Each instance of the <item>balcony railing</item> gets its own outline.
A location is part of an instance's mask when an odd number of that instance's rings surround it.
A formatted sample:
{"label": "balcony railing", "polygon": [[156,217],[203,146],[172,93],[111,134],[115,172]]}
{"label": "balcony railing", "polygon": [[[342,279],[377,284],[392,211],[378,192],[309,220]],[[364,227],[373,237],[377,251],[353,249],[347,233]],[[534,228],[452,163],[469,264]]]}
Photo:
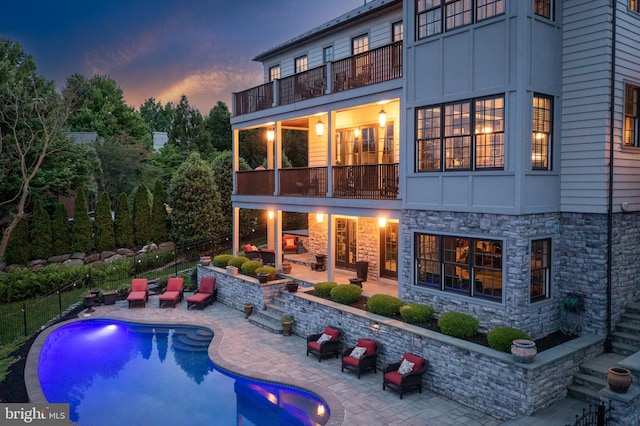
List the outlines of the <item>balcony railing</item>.
{"label": "balcony railing", "polygon": [[[402,49],[402,40],[382,47],[365,52],[290,76],[279,79],[277,85],[271,82],[234,94],[234,115],[238,116],[274,107],[274,90],[278,91],[277,106],[285,105],[307,99],[323,96],[333,92],[339,92],[384,82],[402,77],[403,54]],[[329,74],[331,85],[327,84],[327,74]]]}
{"label": "balcony railing", "polygon": [[[333,197],[338,198],[369,199],[398,199],[398,163],[389,163],[387,164],[376,164],[341,166],[332,167],[333,181]],[[328,167],[314,167],[312,168],[291,168],[279,170],[279,196],[323,197],[327,197],[328,187]],[[263,171],[242,171],[236,173],[237,189],[237,195],[274,195],[274,174],[272,169]]]}

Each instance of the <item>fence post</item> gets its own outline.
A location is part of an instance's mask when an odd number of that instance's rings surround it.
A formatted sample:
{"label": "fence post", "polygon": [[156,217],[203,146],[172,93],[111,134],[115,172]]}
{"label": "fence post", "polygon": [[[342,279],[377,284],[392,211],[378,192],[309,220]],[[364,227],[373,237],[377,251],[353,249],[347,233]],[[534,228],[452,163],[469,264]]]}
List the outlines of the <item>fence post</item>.
{"label": "fence post", "polygon": [[26,303],[24,302],[23,301],[22,306],[23,319],[24,331],[24,335],[25,337],[28,335],[27,332],[27,324],[26,307]]}
{"label": "fence post", "polygon": [[58,293],[59,310],[59,315],[61,319],[62,317],[62,305],[61,296],[61,292],[60,290],[56,290],[57,295]]}
{"label": "fence post", "polygon": [[177,253],[177,249],[175,248],[174,247],[173,253],[174,257],[173,260],[175,271],[174,275],[177,277],[178,271]]}

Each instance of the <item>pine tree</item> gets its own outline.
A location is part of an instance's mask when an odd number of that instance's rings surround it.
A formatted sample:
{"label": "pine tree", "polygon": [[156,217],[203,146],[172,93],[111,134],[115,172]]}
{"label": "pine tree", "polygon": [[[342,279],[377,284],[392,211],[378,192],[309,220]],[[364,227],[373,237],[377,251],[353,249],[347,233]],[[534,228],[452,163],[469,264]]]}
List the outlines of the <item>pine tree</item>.
{"label": "pine tree", "polygon": [[145,245],[150,241],[151,235],[150,223],[151,217],[151,211],[149,201],[149,192],[147,186],[143,183],[138,186],[135,193],[133,210],[133,227],[134,243],[137,245]]}
{"label": "pine tree", "polygon": [[31,252],[31,257],[34,259],[48,259],[52,254],[52,241],[51,220],[47,212],[42,205],[42,204],[39,200],[35,202],[33,214],[33,218],[31,222],[30,232]]}
{"label": "pine tree", "polygon": [[8,241],[5,257],[7,264],[26,264],[30,259],[30,249],[28,227],[28,223],[26,218],[22,218],[17,224],[12,233]]}
{"label": "pine tree", "polygon": [[151,237],[154,242],[159,243],[164,242],[168,240],[168,226],[167,228],[168,215],[165,206],[165,196],[162,181],[158,178],[155,183],[153,194],[153,200],[151,212]]}
{"label": "pine tree", "polygon": [[127,195],[124,192],[119,195],[116,205],[115,216],[114,230],[116,243],[118,247],[132,248],[134,246],[133,235],[133,223]]}
{"label": "pine tree", "polygon": [[53,250],[52,248],[53,255],[61,255],[71,253],[71,228],[68,213],[66,207],[63,203],[57,203],[55,208],[51,226],[52,230],[52,242]]}
{"label": "pine tree", "polygon": [[105,251],[110,251],[114,250],[116,246],[115,241],[113,220],[111,214],[111,203],[109,195],[107,192],[103,192],[96,205],[95,222],[95,244],[96,250],[100,252]]}
{"label": "pine tree", "polygon": [[88,214],[88,209],[84,189],[80,187],[77,191],[74,206],[74,219],[72,229],[72,251],[75,252],[90,253],[93,247],[93,233],[92,224]]}

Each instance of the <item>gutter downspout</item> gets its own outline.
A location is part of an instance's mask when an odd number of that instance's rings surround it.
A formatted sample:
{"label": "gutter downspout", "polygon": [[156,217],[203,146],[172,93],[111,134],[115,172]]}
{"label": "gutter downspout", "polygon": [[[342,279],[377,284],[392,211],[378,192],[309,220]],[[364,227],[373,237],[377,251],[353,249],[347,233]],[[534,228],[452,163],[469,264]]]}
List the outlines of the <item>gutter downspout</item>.
{"label": "gutter downspout", "polygon": [[614,167],[614,143],[615,93],[616,57],[616,22],[617,0],[612,0],[612,23],[611,56],[610,93],[609,155],[608,205],[607,224],[607,282],[606,295],[607,299],[606,312],[606,323],[607,333],[604,346],[605,352],[612,353],[612,278],[613,250],[612,246],[613,238],[613,189]]}

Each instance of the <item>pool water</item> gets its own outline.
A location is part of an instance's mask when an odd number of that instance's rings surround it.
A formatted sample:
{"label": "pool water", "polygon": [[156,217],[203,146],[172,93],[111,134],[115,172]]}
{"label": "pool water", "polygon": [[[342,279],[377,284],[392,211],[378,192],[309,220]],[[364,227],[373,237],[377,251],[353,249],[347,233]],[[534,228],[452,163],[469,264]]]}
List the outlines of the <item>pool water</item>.
{"label": "pool water", "polygon": [[49,403],[70,403],[70,419],[79,425],[241,425],[324,425],[329,419],[329,407],[316,395],[298,388],[255,380],[217,368],[208,357],[207,348],[214,334],[206,328],[196,327],[143,325],[105,320],[92,319],[75,322],[59,327],[47,337],[40,354],[38,372],[41,386]]}

